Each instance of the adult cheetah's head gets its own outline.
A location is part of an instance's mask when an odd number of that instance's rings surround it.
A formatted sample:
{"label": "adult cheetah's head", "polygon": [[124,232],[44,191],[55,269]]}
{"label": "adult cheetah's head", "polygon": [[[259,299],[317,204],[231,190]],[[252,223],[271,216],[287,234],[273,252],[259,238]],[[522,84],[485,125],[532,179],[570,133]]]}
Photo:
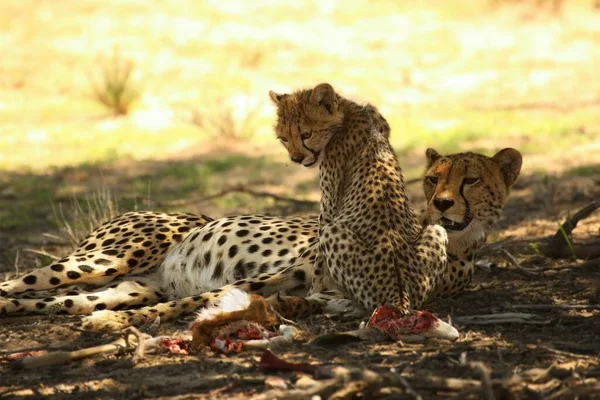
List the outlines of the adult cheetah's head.
{"label": "adult cheetah's head", "polygon": [[519,175],[522,163],[522,155],[516,150],[511,148],[503,149],[492,157],[468,152],[443,156],[431,148],[426,151],[427,165],[424,181],[424,190],[427,201],[427,211],[432,222],[442,224],[450,235],[483,235],[490,226],[499,219],[504,205],[507,199],[512,185]]}
{"label": "adult cheetah's head", "polygon": [[342,125],[343,114],[338,109],[338,97],[332,86],[326,83],[322,83],[311,89],[299,91],[289,94],[277,94],[272,91],[268,93],[277,107],[277,122],[275,130],[278,138],[287,150],[292,161],[301,164],[306,167],[314,167],[318,164],[332,136]]}

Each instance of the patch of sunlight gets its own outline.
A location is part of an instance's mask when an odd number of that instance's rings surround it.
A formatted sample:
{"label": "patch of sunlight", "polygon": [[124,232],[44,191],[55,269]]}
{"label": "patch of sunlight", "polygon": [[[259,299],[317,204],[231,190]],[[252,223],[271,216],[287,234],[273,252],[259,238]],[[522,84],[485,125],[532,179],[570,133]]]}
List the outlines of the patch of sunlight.
{"label": "patch of sunlight", "polygon": [[450,92],[457,93],[464,93],[476,89],[485,83],[497,81],[498,77],[498,73],[495,71],[488,70],[490,71],[473,72],[461,74],[448,75],[446,78],[439,82],[439,89]]}
{"label": "patch of sunlight", "polygon": [[36,130],[32,131],[27,132],[27,139],[29,142],[36,143],[42,143],[47,142],[49,138],[48,136],[48,132],[44,130]]}
{"label": "patch of sunlight", "polygon": [[456,120],[437,120],[424,122],[421,124],[429,130],[440,132],[443,131],[447,131],[454,128],[458,127],[461,121],[454,119]]}
{"label": "patch of sunlight", "polygon": [[123,125],[123,120],[121,119],[107,119],[99,122],[96,126],[97,129],[104,132],[109,131],[111,131],[117,129]]}
{"label": "patch of sunlight", "polygon": [[132,113],[131,118],[134,124],[139,128],[153,132],[157,132],[164,129],[171,127],[173,124],[174,115],[173,111],[169,108],[158,98],[150,96],[144,96],[142,100],[142,106],[143,108]]}

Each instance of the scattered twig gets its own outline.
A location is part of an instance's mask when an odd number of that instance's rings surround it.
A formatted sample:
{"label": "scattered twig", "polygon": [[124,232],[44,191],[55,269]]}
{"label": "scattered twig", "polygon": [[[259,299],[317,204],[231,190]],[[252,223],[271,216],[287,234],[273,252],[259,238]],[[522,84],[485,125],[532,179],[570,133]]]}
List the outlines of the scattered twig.
{"label": "scattered twig", "polygon": [[576,263],[565,265],[560,266],[548,267],[542,269],[543,271],[562,270],[576,270],[580,271],[584,269],[588,269],[595,268],[600,266],[600,257],[593,259],[589,260],[580,264]]}
{"label": "scattered twig", "polygon": [[233,193],[243,193],[255,197],[263,197],[270,198],[277,201],[287,202],[306,207],[313,207],[319,204],[319,201],[314,201],[297,199],[285,196],[281,196],[273,193],[251,189],[244,186],[233,186],[211,195],[199,198],[185,199],[160,204],[158,205],[182,206],[201,203]]}
{"label": "scattered twig", "polygon": [[398,374],[398,378],[401,383],[402,383],[407,394],[411,395],[415,400],[422,400],[422,396],[419,395],[412,387],[409,383],[403,376],[399,375]]}
{"label": "scattered twig", "polygon": [[510,323],[542,325],[548,324],[552,321],[539,319],[539,317],[533,314],[523,313],[513,313],[509,312],[507,313],[502,313],[482,315],[476,315],[456,317],[454,319],[455,322],[462,325],[481,325],[504,324]]}
{"label": "scattered twig", "polygon": [[[172,353],[188,354],[178,346],[182,343],[181,339],[174,339],[162,336],[158,337],[153,337],[147,334],[142,333],[135,328],[127,328],[123,332],[121,337],[110,343],[74,351],[67,351],[45,352],[42,355],[29,357],[20,358],[12,364],[13,368],[31,369],[68,363],[97,355],[104,355],[121,354],[125,351],[134,347],[135,349],[133,357],[127,361],[127,366],[132,366],[143,358],[145,351],[151,348],[165,349]],[[132,335],[135,341],[130,340]]]}
{"label": "scattered twig", "polygon": [[500,251],[506,260],[522,274],[529,277],[534,276],[540,276],[542,272],[533,271],[529,269],[522,267],[520,264],[508,250],[501,248]]}
{"label": "scattered twig", "polygon": [[518,304],[514,305],[510,305],[509,307],[516,310],[538,310],[542,311],[559,310],[589,310],[600,309],[600,304],[575,305],[563,304]]}
{"label": "scattered twig", "polygon": [[565,357],[585,359],[592,360],[590,359],[597,360],[597,357],[569,352],[562,350],[558,350],[546,345],[540,344],[536,344],[535,347],[543,349],[553,354]]}
{"label": "scattered twig", "polygon": [[545,398],[547,400],[568,399],[572,399],[581,398],[582,396],[586,396],[600,393],[600,382],[594,382],[596,383],[585,384],[573,387],[564,388]]}
{"label": "scattered twig", "polygon": [[19,252],[18,248],[17,250],[15,259],[14,264],[15,273],[18,278],[19,275],[19,264],[18,266],[20,252]]}
{"label": "scattered twig", "polygon": [[58,260],[61,258],[51,254],[44,251],[33,249],[24,249],[25,252],[33,253],[35,254],[42,255],[51,259],[54,261]]}
{"label": "scattered twig", "polygon": [[470,362],[469,365],[471,368],[479,373],[481,381],[481,389],[483,393],[486,400],[496,400],[493,392],[492,385],[490,377],[490,370],[481,362]]}

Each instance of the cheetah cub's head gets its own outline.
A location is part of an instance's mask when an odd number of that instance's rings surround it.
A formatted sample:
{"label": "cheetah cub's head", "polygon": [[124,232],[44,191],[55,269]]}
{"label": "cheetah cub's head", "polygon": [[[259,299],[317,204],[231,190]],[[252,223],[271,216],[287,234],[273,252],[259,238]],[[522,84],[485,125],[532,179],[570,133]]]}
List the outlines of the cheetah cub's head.
{"label": "cheetah cub's head", "polygon": [[509,194],[510,188],[519,175],[522,163],[522,156],[517,150],[510,148],[503,149],[492,157],[468,152],[443,156],[431,148],[426,151],[427,163],[427,168],[424,179],[424,190],[427,201],[427,213],[431,221],[442,225],[447,231],[449,235],[466,235],[474,238],[483,236],[488,228],[499,219]]}
{"label": "cheetah cub's head", "polygon": [[330,84],[322,83],[311,89],[298,91],[291,94],[280,94],[270,91],[269,95],[277,107],[277,121],[275,129],[278,138],[287,150],[292,161],[301,164],[306,167],[313,167],[318,165],[331,138],[342,125],[343,114],[338,108],[338,96]]}

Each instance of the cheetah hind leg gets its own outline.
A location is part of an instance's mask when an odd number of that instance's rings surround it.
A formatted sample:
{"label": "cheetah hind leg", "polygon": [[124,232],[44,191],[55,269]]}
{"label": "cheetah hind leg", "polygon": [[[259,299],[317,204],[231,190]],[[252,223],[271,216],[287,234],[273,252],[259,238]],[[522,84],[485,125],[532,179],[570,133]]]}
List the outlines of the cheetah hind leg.
{"label": "cheetah hind leg", "polygon": [[[435,225],[425,227],[419,241],[414,244],[405,243],[405,249],[375,249],[368,246],[351,230],[340,224],[328,224],[323,227],[319,240],[320,246],[327,262],[328,272],[338,286],[349,293],[355,301],[367,310],[371,310],[380,305],[391,305],[407,311],[415,307],[420,307],[426,298],[430,295],[446,267],[447,254],[446,256],[447,234],[441,226]],[[411,252],[405,265],[400,266],[405,269],[398,277],[392,267],[398,262],[390,257],[393,250]],[[411,304],[407,285],[417,283],[420,295],[419,304]],[[408,279],[396,280],[409,274],[413,274]],[[371,271],[363,270],[368,265]],[[339,248],[345,249],[340,253]]]}
{"label": "cheetah hind leg", "polygon": [[58,296],[53,296],[42,299],[0,298],[0,315],[41,314],[51,314],[49,313],[80,315],[92,314],[95,310],[117,310],[127,308],[143,306],[157,303],[164,300],[155,274],[136,277],[128,277],[117,283],[90,291],[67,292]]}
{"label": "cheetah hind leg", "polygon": [[107,284],[121,275],[143,272],[141,271],[132,271],[125,259],[107,255],[95,250],[96,251],[88,251],[83,254],[71,255],[59,261],[33,271],[21,277],[0,283],[0,296],[5,296],[31,291],[38,291],[55,289],[65,285],[84,284],[100,287]]}
{"label": "cheetah hind leg", "polygon": [[161,322],[169,321],[193,312],[200,308],[219,303],[220,298],[232,288],[236,288],[251,293],[255,293],[265,296],[270,296],[281,291],[293,290],[301,283],[312,277],[308,276],[306,266],[292,266],[275,273],[265,273],[252,278],[241,280],[214,290],[210,292],[187,297],[134,310],[122,311],[114,311],[106,310],[93,312],[90,316],[84,318],[82,322],[82,328],[97,331],[117,331],[132,326],[139,326],[149,323],[159,317]]}

